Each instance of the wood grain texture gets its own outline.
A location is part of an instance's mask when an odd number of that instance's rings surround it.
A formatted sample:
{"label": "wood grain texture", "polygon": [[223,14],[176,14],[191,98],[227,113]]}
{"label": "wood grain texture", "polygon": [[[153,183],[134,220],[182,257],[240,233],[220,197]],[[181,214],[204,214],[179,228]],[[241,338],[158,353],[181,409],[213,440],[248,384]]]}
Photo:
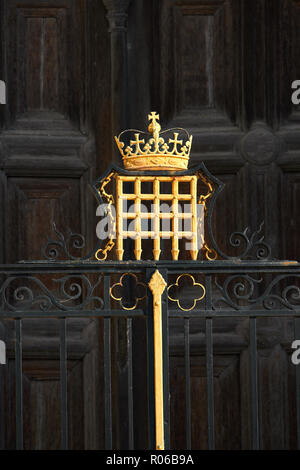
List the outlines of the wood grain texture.
{"label": "wood grain texture", "polygon": [[[111,145],[104,137],[105,126],[109,129],[107,117],[109,79],[107,75],[109,55],[104,43],[109,41],[103,2],[79,0],[19,1],[1,1],[1,36],[0,59],[3,76],[9,84],[7,106],[0,108],[1,131],[0,136],[1,260],[40,259],[42,245],[51,233],[51,220],[55,221],[64,233],[68,228],[87,235],[87,251],[95,242],[95,230],[86,231],[97,224],[95,199],[88,190],[88,184],[105,169],[110,158]],[[25,447],[29,449],[60,449],[60,395],[59,372],[59,330],[41,320],[28,324],[24,331],[24,371],[23,378],[25,411],[24,420]],[[69,448],[101,448],[104,444],[104,424],[95,418],[103,415],[103,385],[101,381],[103,362],[99,340],[102,334],[102,322],[94,322],[92,326],[70,323],[68,335]],[[5,448],[15,448],[15,390],[13,343],[14,327],[6,324],[4,328],[9,344],[10,357],[5,376],[5,383],[1,380],[1,414],[5,422],[5,431],[2,435],[0,445]],[[55,283],[47,277],[42,280],[50,288],[56,290]]]}
{"label": "wood grain texture", "polygon": [[[214,216],[214,229],[219,246],[228,252],[232,249],[228,241],[231,232],[250,226],[253,232],[265,219],[265,235],[277,258],[300,259],[299,228],[299,185],[300,165],[299,108],[291,104],[291,82],[300,77],[300,3],[294,0],[133,0],[129,3],[105,2],[110,9],[128,7],[127,40],[114,43],[124,48],[122,67],[114,69],[116,87],[128,83],[126,127],[145,127],[145,116],[153,109],[159,112],[164,125],[186,127],[194,136],[191,164],[201,161],[227,186],[218,200]],[[0,233],[0,257],[2,261],[36,256],[48,230],[51,216],[55,216],[61,229],[75,229],[87,234],[89,248],[95,243],[95,203],[86,186],[104,171],[112,160],[112,94],[123,98],[116,103],[124,103],[124,91],[111,88],[112,55],[106,8],[100,0],[3,0],[0,4],[1,33],[0,62],[8,92],[7,106],[0,106],[0,194],[1,202]],[[249,448],[251,441],[247,326],[219,321],[215,328],[216,442],[217,448]],[[263,406],[260,412],[261,444],[266,448],[295,448],[295,375],[289,361],[292,326],[275,323],[270,325],[258,325],[259,341],[259,391]],[[80,359],[74,358],[74,393],[71,397],[72,426],[79,427],[72,439],[75,447],[98,448],[105,442],[102,422],[103,382],[102,324],[98,323],[96,338],[90,332],[90,348]],[[57,381],[48,378],[53,368],[41,346],[48,344],[41,325],[34,330],[35,359],[28,357],[25,362],[24,385],[30,403],[26,425],[33,432],[26,445],[31,447],[50,445],[46,428],[53,429],[60,418],[52,396],[57,396]],[[201,323],[191,328],[192,443],[195,448],[207,448],[206,386],[203,327]],[[170,329],[172,406],[171,411],[172,441],[177,448],[184,448],[185,430],[182,403],[185,399],[181,329]],[[113,396],[117,404],[114,410],[114,444],[127,446],[127,427],[123,422],[126,417],[126,354],[118,342],[124,343],[124,327],[115,325],[113,351]],[[134,425],[137,448],[146,448],[147,419],[142,406],[146,398],[146,378],[143,369],[145,324],[134,324],[134,381],[135,395]],[[12,364],[5,373],[0,404],[12,418],[1,445],[14,448],[14,376]],[[40,404],[40,419],[33,407],[39,396],[44,397]],[[47,422],[50,409],[54,409],[52,422]],[[5,325],[7,335],[14,330]],[[79,354],[79,343],[72,352]],[[42,429],[42,440],[35,434]],[[39,372],[37,384],[32,377]],[[43,383],[40,370],[47,378]]]}

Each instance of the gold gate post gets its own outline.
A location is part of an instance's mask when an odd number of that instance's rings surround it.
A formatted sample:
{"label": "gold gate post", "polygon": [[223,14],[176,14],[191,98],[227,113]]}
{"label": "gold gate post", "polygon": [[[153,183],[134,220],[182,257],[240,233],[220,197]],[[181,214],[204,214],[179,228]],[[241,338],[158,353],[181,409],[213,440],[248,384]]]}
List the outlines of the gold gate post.
{"label": "gold gate post", "polygon": [[157,269],[152,276],[150,282],[148,284],[153,296],[153,311],[154,333],[154,369],[155,391],[155,423],[156,445],[156,450],[164,450],[165,447],[164,442],[164,411],[163,388],[163,351],[162,328],[162,306],[161,297],[167,285],[164,279]]}

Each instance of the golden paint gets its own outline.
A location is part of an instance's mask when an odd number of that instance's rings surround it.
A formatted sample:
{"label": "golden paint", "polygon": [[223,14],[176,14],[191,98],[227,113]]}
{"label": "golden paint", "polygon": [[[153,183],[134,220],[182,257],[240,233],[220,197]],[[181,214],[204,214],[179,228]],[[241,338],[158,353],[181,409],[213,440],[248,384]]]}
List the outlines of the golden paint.
{"label": "golden paint", "polygon": [[163,397],[164,393],[163,380],[163,353],[162,330],[162,304],[161,297],[167,285],[164,279],[157,269],[152,276],[149,285],[151,291],[153,296],[153,311],[154,333],[154,369],[155,391],[155,420],[156,442],[156,450],[164,450],[165,446],[164,441],[164,402]]}
{"label": "golden paint", "polygon": [[[139,136],[146,133],[133,130],[123,131],[117,138],[115,135],[115,141],[122,156],[125,168],[129,170],[182,170],[187,169],[189,160],[192,143],[192,136],[189,136],[186,130],[179,128],[175,130],[182,130],[187,133],[188,138],[185,143],[178,139],[179,133],[174,131],[174,139],[169,138],[168,144],[160,133],[161,127],[158,122],[159,116],[157,113],[153,112],[147,116],[150,122],[148,130],[152,136],[147,142]],[[130,144],[124,150],[125,144],[120,140],[122,133],[132,131],[134,136],[134,140],[130,140]]]}
{"label": "golden paint", "polygon": [[123,284],[123,278],[128,275],[128,276],[132,276],[135,280],[137,285],[142,285],[146,290],[146,285],[138,280],[137,276],[133,273],[125,272],[121,277],[119,282],[110,287],[109,293],[111,298],[119,302],[124,310],[128,310],[129,311],[134,310],[137,306],[138,302],[144,300],[146,297],[146,293],[142,298],[136,297],[136,301],[134,305],[131,307],[125,307],[122,303],[122,297],[115,297],[112,292],[115,287],[118,286],[124,287]]}
{"label": "golden paint", "polygon": [[[205,296],[206,295],[206,291],[205,287],[201,284],[196,282],[193,276],[189,274],[183,273],[185,274],[182,274],[177,278],[175,283],[169,286],[167,290],[168,294],[168,299],[172,301],[177,303],[178,307],[183,311],[190,311],[194,309],[196,305],[197,301],[201,301]],[[186,309],[182,307],[181,308],[180,301],[177,299],[172,298],[169,294],[169,289],[174,286],[178,287],[180,279],[185,276],[190,278],[193,282],[193,286],[200,286],[203,291],[203,295],[198,298],[194,299],[193,305],[190,309]]]}

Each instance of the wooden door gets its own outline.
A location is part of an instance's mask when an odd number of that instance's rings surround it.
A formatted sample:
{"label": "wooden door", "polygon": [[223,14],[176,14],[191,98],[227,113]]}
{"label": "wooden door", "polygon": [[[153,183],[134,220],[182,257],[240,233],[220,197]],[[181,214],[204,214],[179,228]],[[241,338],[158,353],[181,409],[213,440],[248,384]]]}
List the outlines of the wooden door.
{"label": "wooden door", "polygon": [[[95,0],[3,0],[0,4],[1,26],[1,77],[7,84],[7,106],[0,105],[0,184],[1,206],[0,229],[0,261],[9,263],[24,259],[40,258],[39,248],[46,241],[53,219],[62,232],[70,228],[87,236],[88,248],[95,242],[95,205],[86,185],[101,173],[115,156],[112,151],[112,133],[120,126],[145,128],[145,117],[151,109],[158,111],[165,126],[185,126],[194,136],[192,163],[204,161],[210,171],[227,184],[218,201],[214,219],[214,231],[220,247],[230,253],[235,253],[228,241],[231,233],[249,226],[255,232],[263,219],[265,239],[271,244],[274,256],[283,259],[300,259],[299,229],[300,211],[298,203],[300,175],[299,109],[291,103],[291,83],[300,76],[299,48],[300,4],[297,0]],[[258,323],[261,439],[261,448],[289,448],[295,446],[294,369],[289,359],[293,326],[287,322],[269,321]],[[227,321],[214,323],[215,373],[216,444],[218,448],[246,448],[250,446],[249,413],[248,349],[249,337],[247,323]],[[80,324],[79,328],[87,329],[87,344],[79,346],[75,337],[70,352],[70,378],[74,392],[71,414],[74,432],[70,437],[70,447],[100,448],[103,444],[97,400],[101,370],[101,324],[95,337],[88,334],[89,324]],[[27,448],[57,448],[59,444],[51,439],[51,431],[60,418],[58,412],[48,421],[52,400],[58,393],[57,350],[48,355],[46,361],[41,352],[49,349],[49,339],[37,324],[35,330],[37,349],[32,349],[30,337],[24,352],[24,370],[28,408],[27,425],[28,432]],[[192,444],[194,448],[207,448],[207,438],[203,325],[195,323],[191,328],[192,354],[191,367],[192,389]],[[171,446],[185,448],[185,433],[182,417],[184,397],[182,323],[170,324],[171,418]],[[8,414],[13,407],[13,353],[7,370],[6,386],[1,401]],[[14,429],[8,425],[7,415],[1,414],[2,424],[6,429],[3,447],[14,447]],[[5,326],[4,333],[13,346],[13,330]],[[115,23],[111,12],[121,13]],[[36,400],[44,397],[37,412]],[[110,12],[110,33],[106,9]]]}

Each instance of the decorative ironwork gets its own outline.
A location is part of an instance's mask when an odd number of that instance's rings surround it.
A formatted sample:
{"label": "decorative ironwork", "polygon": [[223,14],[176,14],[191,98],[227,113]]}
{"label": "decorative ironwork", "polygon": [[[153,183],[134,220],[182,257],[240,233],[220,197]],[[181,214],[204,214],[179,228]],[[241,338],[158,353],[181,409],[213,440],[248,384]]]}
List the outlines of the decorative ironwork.
{"label": "decorative ironwork", "polygon": [[[217,261],[213,265],[209,262],[203,262],[196,265],[193,261],[166,262],[163,266],[163,274],[166,279],[178,279],[175,283],[180,284],[179,277],[188,275],[192,284],[199,284],[199,278],[205,276],[206,293],[204,302],[193,310],[172,309],[162,298],[164,282],[155,262],[130,262],[130,273],[128,273],[128,263],[114,262],[101,263],[102,276],[96,276],[100,266],[96,263],[75,263],[70,274],[70,263],[23,263],[0,267],[0,318],[15,319],[17,331],[16,351],[21,365],[20,345],[21,335],[20,323],[22,318],[61,318],[63,328],[61,338],[63,350],[66,344],[65,318],[85,318],[106,317],[106,329],[104,334],[105,352],[104,361],[110,369],[111,351],[108,346],[110,341],[110,318],[116,316],[130,319],[128,323],[131,329],[131,318],[146,315],[149,320],[153,317],[153,327],[147,328],[147,342],[154,347],[148,351],[147,359],[152,371],[150,376],[156,380],[153,384],[155,405],[153,409],[156,437],[155,442],[150,442],[149,447],[159,449],[169,448],[170,436],[167,423],[168,411],[169,379],[164,367],[164,359],[168,353],[164,348],[168,341],[169,330],[163,329],[162,318],[184,317],[186,358],[190,357],[190,344],[189,319],[203,318],[209,327],[206,331],[206,339],[209,353],[208,358],[213,356],[213,327],[212,322],[217,323],[219,317],[231,318],[235,316],[249,318],[250,330],[250,349],[256,351],[257,338],[254,327],[257,318],[277,317],[300,320],[300,264],[290,262],[259,262],[254,263],[242,262],[238,263]],[[117,273],[122,274],[118,288],[126,291],[124,277],[129,275],[134,284],[140,283],[140,276],[148,276],[150,270],[155,272],[149,284],[153,298],[143,310],[134,309],[128,311],[122,294],[113,292],[113,296],[123,303],[122,310],[116,309],[106,301],[105,308],[101,297],[102,287],[111,285]],[[111,376],[105,374],[105,396],[111,400]],[[111,434],[111,415],[109,411],[105,418],[110,421],[106,428],[106,436]],[[207,358],[207,369],[213,385],[213,366]],[[18,384],[22,385],[22,367],[17,367]],[[48,276],[47,285],[37,277],[37,273],[44,278]],[[65,274],[57,279],[53,278],[59,270]],[[49,287],[49,277],[58,285]],[[190,370],[188,360],[185,370],[188,378]],[[181,301],[173,293],[167,292],[173,299]],[[20,404],[23,391],[18,394]],[[208,393],[213,397],[213,386]],[[251,365],[255,365],[252,352]],[[62,357],[66,365],[66,356]],[[137,297],[144,297],[141,292]],[[130,332],[129,337],[131,342],[132,337]]]}
{"label": "decorative ironwork", "polygon": [[55,222],[52,222],[53,230],[57,236],[57,240],[49,238],[45,245],[42,248],[42,257],[49,261],[56,261],[59,257],[64,255],[67,259],[77,261],[82,261],[90,259],[95,256],[95,252],[100,247],[101,241],[99,240],[95,249],[94,249],[85,256],[75,256],[71,254],[71,250],[78,250],[82,251],[86,246],[86,242],[85,238],[82,234],[74,233],[69,229],[66,238],[57,228]]}
{"label": "decorative ironwork", "polygon": [[[289,310],[294,310],[299,309],[300,303],[300,287],[294,284],[286,285],[286,281],[290,278],[296,279],[300,279],[300,275],[281,275],[277,276],[269,283],[261,277],[257,279],[247,274],[242,275],[232,275],[226,278],[222,286],[215,277],[215,285],[221,293],[221,297],[216,297],[213,303],[214,309],[218,310],[224,305],[232,308],[236,310],[240,310],[252,308],[260,308],[268,310],[285,308]],[[261,285],[264,290],[262,293],[257,293],[257,289]]]}
{"label": "decorative ironwork", "polygon": [[[153,255],[155,262],[161,258],[161,238],[170,238],[172,245],[171,252],[173,260],[178,260],[180,255],[179,238],[190,239],[189,252],[192,260],[197,261],[200,249],[205,260],[212,261],[217,259],[232,260],[248,259],[251,255],[260,260],[270,259],[271,250],[261,234],[263,222],[255,233],[250,234],[248,227],[242,232],[234,232],[229,239],[230,247],[240,248],[242,252],[234,256],[228,255],[219,248],[214,238],[212,227],[212,215],[216,198],[225,185],[212,175],[202,163],[191,169],[187,169],[193,139],[184,129],[169,129],[175,133],[166,143],[162,135],[169,131],[161,131],[157,112],[151,112],[148,116],[150,123],[148,127],[150,138],[147,142],[140,137],[144,132],[133,130],[124,131],[115,139],[123,158],[125,170],[112,165],[105,174],[92,185],[98,201],[106,204],[104,215],[108,220],[109,232],[105,246],[99,240],[95,249],[87,255],[82,257],[74,256],[73,250],[82,250],[85,245],[84,236],[69,231],[66,238],[53,225],[57,240],[50,239],[43,248],[43,254],[46,259],[53,261],[62,253],[72,260],[86,260],[95,257],[97,261],[105,261],[115,246],[117,259],[122,262],[124,255],[124,238],[134,238],[135,247],[134,251],[135,259],[142,260],[142,239],[153,238]],[[127,147],[120,139],[126,132],[134,132],[134,138]],[[152,183],[152,194],[144,194],[141,189],[142,182]],[[185,201],[189,202],[191,208],[189,214],[180,214],[180,206]],[[141,206],[144,200],[149,202],[154,208],[144,214]],[[133,201],[134,212],[130,213],[122,207],[126,201]],[[134,193],[128,195],[124,186],[128,182],[134,183]],[[180,183],[189,183],[189,191],[181,195],[179,188]],[[179,223],[187,219],[191,226],[190,229],[179,230]],[[172,183],[172,190],[166,193],[160,189],[162,183]],[[122,223],[131,219],[134,223],[134,228],[125,230]],[[172,222],[172,227],[167,231],[161,229],[161,222],[167,221]],[[145,219],[153,221],[151,229],[143,230],[142,226]],[[169,201],[171,212],[162,210],[160,205]],[[108,184],[115,184],[116,193],[114,198],[112,186],[110,193],[107,190]],[[185,142],[179,136],[181,131],[185,132],[188,138]],[[199,180],[206,187],[199,191]],[[112,209],[115,204],[117,213],[115,218]],[[200,208],[203,215],[199,216]]]}
{"label": "decorative ironwork", "polygon": [[212,196],[214,192],[214,189],[212,183],[207,176],[203,171],[202,171],[197,172],[197,173],[201,181],[206,185],[208,189],[207,194],[201,194],[198,203],[204,205],[205,213],[207,212],[207,203],[208,201]]}
{"label": "decorative ironwork", "polygon": [[[203,300],[206,294],[206,290],[204,286],[200,283],[197,283],[192,275],[184,273],[177,277],[176,281],[175,283],[170,285],[167,290],[168,294],[168,299],[172,301],[177,303],[178,307],[183,311],[187,312],[193,310],[196,306],[197,302]],[[185,308],[181,305],[180,301],[181,302],[179,298],[174,298],[174,296],[171,296],[169,292],[173,289],[175,291],[180,290],[179,284],[182,279],[187,278],[192,280],[192,288],[197,287],[197,291],[199,286],[200,287],[202,292],[200,296],[196,298],[191,299],[189,298],[189,302],[193,302],[192,307],[190,308]]]}
{"label": "decorative ironwork", "polygon": [[[264,236],[260,236],[264,225],[264,221],[260,225],[258,230],[249,235],[250,230],[248,227],[242,232],[237,232],[233,233],[230,237],[230,245],[233,247],[240,247],[242,242],[246,243],[245,244],[245,248],[243,252],[239,257],[241,259],[246,259],[253,249],[254,258],[261,260],[266,260],[270,258],[271,254],[271,249],[269,245],[264,241]],[[230,257],[226,258],[230,260]]]}
{"label": "decorative ironwork", "polygon": [[[146,285],[138,280],[138,278],[135,274],[131,273],[124,273],[121,277],[119,282],[114,284],[110,289],[110,295],[114,300],[118,301],[123,309],[129,311],[135,309],[140,301],[144,300],[146,296]],[[132,299],[128,299],[128,295],[124,295],[124,289],[128,294],[128,286],[132,280],[134,280],[135,287],[131,284],[132,289],[136,294],[133,300]],[[142,286],[142,294],[138,296],[138,289]],[[128,303],[132,302],[132,305],[129,307],[124,305],[126,301]],[[124,279],[128,278],[127,281],[128,285],[124,285]],[[121,295],[118,295],[117,289]]]}
{"label": "decorative ironwork", "polygon": [[98,310],[103,309],[103,299],[95,293],[102,281],[102,276],[98,276],[97,280],[93,285],[86,275],[80,274],[75,275],[67,275],[61,278],[53,278],[52,281],[58,285],[58,293],[56,294],[45,285],[39,278],[32,276],[11,276],[7,278],[0,288],[0,302],[3,310],[7,309],[14,312],[21,311],[25,312],[36,308],[44,312],[54,309],[65,311],[76,309],[77,310],[84,310],[91,303],[93,309]]}
{"label": "decorative ironwork", "polygon": [[103,261],[107,259],[108,252],[112,250],[115,245],[114,241],[116,228],[116,221],[112,213],[112,207],[114,203],[114,199],[113,195],[107,193],[105,189],[107,185],[111,182],[112,177],[114,176],[114,172],[111,172],[103,181],[99,190],[100,195],[102,199],[106,200],[108,204],[105,210],[105,214],[108,218],[108,224],[110,228],[110,233],[106,245],[103,249],[101,248],[96,251],[95,256],[98,261]]}
{"label": "decorative ironwork", "polygon": [[[197,175],[185,176],[129,176],[115,175],[116,181],[118,198],[117,207],[117,247],[116,251],[118,259],[122,261],[124,252],[123,245],[123,239],[129,237],[135,239],[135,253],[136,259],[140,260],[142,251],[142,239],[147,238],[153,238],[153,255],[155,260],[160,259],[161,249],[160,244],[162,236],[169,236],[172,240],[172,256],[174,260],[178,260],[179,250],[179,237],[190,239],[191,249],[190,251],[192,259],[197,259],[198,253],[197,226]],[[141,203],[146,200],[152,202],[154,212],[143,212],[141,209]],[[190,209],[190,213],[181,213],[178,209],[178,203],[183,201],[189,203]],[[124,230],[123,225],[123,220],[133,219],[135,223],[135,230]],[[160,189],[162,183],[172,183],[172,192],[168,194],[161,194]],[[141,185],[143,182],[152,183],[152,189],[151,194],[144,194],[141,190]],[[189,194],[180,194],[179,189],[179,183],[186,183],[190,185],[190,190]],[[190,230],[179,229],[179,222],[182,222],[188,218],[191,222],[191,226]],[[133,200],[134,206],[134,213],[125,211],[123,207],[124,202],[128,202]],[[127,194],[124,189],[124,184],[130,182],[134,184],[134,194]],[[154,221],[153,226],[150,230],[143,230],[143,221],[151,219]],[[172,229],[164,230],[160,228],[161,221],[167,221],[172,222]],[[160,205],[166,202],[171,203],[171,212],[162,212]]]}
{"label": "decorative ironwork", "polygon": [[[167,444],[169,437],[167,413],[169,386],[167,372],[164,377],[163,359],[168,357],[168,351],[163,351],[168,342],[168,329],[163,331],[162,319],[170,317],[184,317],[187,425],[187,435],[190,427],[190,318],[206,318],[206,349],[208,396],[208,416],[213,417],[213,318],[243,316],[250,319],[250,369],[254,392],[253,423],[258,415],[257,380],[256,317],[287,316],[300,320],[300,264],[290,262],[266,262],[272,252],[262,236],[263,223],[252,235],[248,229],[233,233],[229,240],[230,246],[242,250],[238,256],[228,256],[219,249],[212,233],[212,213],[216,199],[224,185],[201,164],[189,170],[169,172],[166,168],[186,168],[192,137],[184,145],[177,131],[167,144],[161,136],[157,113],[151,113],[149,130],[152,136],[147,144],[141,139],[139,131],[135,131],[135,138],[123,152],[124,143],[116,139],[127,167],[131,169],[141,168],[154,171],[141,173],[121,169],[114,165],[92,185],[98,201],[107,203],[105,215],[110,219],[112,229],[104,248],[99,244],[85,257],[75,257],[73,251],[84,249],[86,244],[83,236],[69,231],[66,237],[52,224],[57,239],[50,239],[43,248],[43,256],[50,262],[22,263],[0,267],[0,318],[16,319],[16,358],[17,446],[22,447],[23,432],[22,413],[22,318],[61,318],[60,343],[60,354],[62,385],[63,440],[67,443],[67,356],[66,319],[76,316],[92,318],[104,316],[104,347],[105,419],[107,448],[111,448],[112,438],[111,336],[110,318],[115,316],[128,318],[128,392],[131,396],[127,403],[133,403],[132,386],[132,317],[147,315],[147,362],[149,366],[149,391],[154,377],[155,399],[155,417],[156,449],[163,450]],[[172,261],[159,261],[161,249],[160,240],[160,221],[167,217],[157,209],[146,216],[154,217],[155,225],[154,230],[145,232],[148,237],[154,235],[153,250],[154,260],[141,262],[142,247],[140,234],[142,217],[141,202],[145,199],[158,203],[162,201],[171,201],[172,213],[167,215],[172,222]],[[178,228],[179,213],[177,204],[181,201],[189,201],[192,207],[190,212],[192,244],[190,251],[192,261],[179,261]],[[123,210],[123,199],[134,200],[134,212],[131,216],[135,223],[135,260],[124,261],[122,217],[131,215]],[[181,284],[186,279],[198,293],[191,298],[181,299]],[[148,285],[154,301],[145,302],[141,310],[136,307],[147,297],[147,287],[137,276],[148,279],[154,271]],[[115,246],[114,231],[117,235],[116,250],[118,261],[106,262],[108,254]],[[206,221],[202,228],[194,205],[201,204]],[[163,276],[171,282],[164,296],[177,305],[173,309],[161,298],[167,286]],[[152,194],[142,194],[141,185],[143,181],[152,183]],[[161,195],[160,186],[164,182],[172,184],[172,191]],[[123,182],[134,182],[134,194],[127,194]],[[181,194],[178,185],[182,182],[190,184],[188,194]],[[76,263],[55,263],[62,254]],[[196,262],[200,248],[207,261]],[[112,206],[116,203],[118,212],[115,220],[112,215]],[[106,187],[116,184],[116,197]],[[199,180],[206,187],[199,197]],[[257,259],[256,263],[245,262],[251,255]],[[116,309],[110,298],[119,303],[122,309]],[[131,434],[133,438],[133,419],[131,419]],[[153,314],[153,327],[148,323]],[[209,425],[213,437],[213,423]],[[205,277],[205,285],[199,282]],[[115,284],[116,276],[121,277]],[[160,167],[167,171],[158,171]]]}
{"label": "decorative ironwork", "polygon": [[[262,222],[259,227],[259,229],[251,234],[248,226],[243,232],[235,232],[230,235],[229,240],[230,246],[234,248],[240,248],[244,243],[244,249],[239,255],[233,256],[228,255],[221,251],[217,245],[212,234],[212,230],[210,225],[208,225],[208,230],[210,234],[210,239],[214,249],[213,251],[219,255],[221,259],[230,260],[257,259],[262,261],[271,259],[271,247],[265,242],[263,234],[261,235],[264,224],[264,222]],[[208,257],[209,260],[217,258],[212,258]]]}
{"label": "decorative ironwork", "polygon": [[[181,237],[189,237],[193,235],[190,252],[192,260],[197,260],[200,248],[208,262],[218,259],[233,260],[251,259],[266,260],[271,259],[271,247],[265,242],[262,231],[264,225],[262,221],[258,230],[251,234],[248,228],[241,232],[233,232],[229,239],[230,246],[236,249],[243,248],[239,254],[234,256],[228,255],[219,248],[214,238],[212,230],[212,213],[216,197],[223,188],[222,183],[208,173],[204,165],[175,176],[160,174],[148,176],[134,175],[129,172],[123,171],[112,165],[107,175],[94,183],[93,188],[100,203],[106,202],[105,214],[109,220],[110,231],[107,242],[104,248],[101,247],[102,241],[98,241],[97,245],[87,256],[74,256],[74,250],[83,251],[86,244],[84,236],[69,230],[66,237],[52,223],[57,239],[49,239],[42,249],[43,257],[50,261],[53,261],[64,255],[68,260],[81,261],[95,258],[99,261],[106,260],[109,252],[116,246],[116,253],[118,260],[122,260],[124,255],[123,238],[132,235],[135,239],[135,258],[140,261],[142,253],[142,238],[153,238],[153,252],[154,260],[158,260],[161,252],[160,245],[160,238],[165,234],[160,228],[161,220],[169,219],[172,224],[169,234],[172,240],[172,260],[178,260],[179,254],[178,236],[174,235],[177,231]],[[191,223],[191,230],[178,232],[178,223],[185,215],[178,212],[178,205],[179,201],[188,201],[193,207],[190,215]],[[197,204],[202,204],[205,217],[205,223],[198,215],[195,206],[195,198],[197,194],[197,176],[207,187],[207,194],[200,194]],[[116,179],[117,193],[117,220],[113,217],[112,208],[114,201],[114,197],[106,191],[107,185]],[[150,200],[157,207],[154,213],[144,213],[141,209],[142,200]],[[153,186],[153,194],[142,194],[140,185],[145,181],[152,182]],[[123,229],[122,218],[134,219],[135,228],[129,232]],[[172,193],[166,194],[160,194],[160,183],[171,182],[172,186]],[[153,230],[142,231],[142,221],[153,217],[154,225]],[[190,186],[190,194],[180,194],[178,188],[179,182],[187,182]],[[133,182],[135,187],[134,194],[126,194],[123,188],[124,182]],[[127,213],[124,209],[122,203],[126,200],[134,202],[134,212]],[[160,212],[159,204],[166,202],[171,202],[171,213]],[[116,235],[116,244],[113,240]]]}
{"label": "decorative ironwork", "polygon": [[[265,241],[262,232],[264,223],[261,223],[259,229],[251,234],[248,227],[244,231],[232,233],[229,239],[230,247],[244,249],[237,255],[228,255],[219,248],[214,238],[212,227],[212,214],[216,198],[224,186],[219,180],[209,173],[203,164],[193,169],[183,172],[179,172],[174,176],[167,172],[159,173],[153,175],[128,172],[112,165],[107,175],[95,182],[93,187],[100,202],[108,202],[108,209],[106,213],[111,219],[110,209],[113,203],[113,196],[106,193],[105,188],[112,178],[116,179],[117,203],[117,220],[112,222],[113,233],[116,229],[116,252],[118,260],[122,260],[124,255],[123,238],[131,235],[135,240],[135,256],[137,260],[141,259],[142,252],[141,239],[141,220],[146,218],[155,220],[154,229],[143,232],[143,238],[151,237],[154,241],[153,254],[156,261],[160,256],[160,238],[162,234],[158,226],[161,219],[172,218],[172,229],[169,234],[172,239],[172,258],[177,261],[179,254],[178,237],[174,235],[178,224],[178,200],[194,201],[198,191],[196,181],[197,176],[207,188],[207,192],[199,196],[198,203],[203,205],[205,220],[205,234],[201,226],[202,221],[195,214],[196,210],[194,206],[191,217],[192,227],[191,233],[195,235],[190,252],[193,260],[197,260],[199,248],[203,251],[205,257],[209,262],[217,259],[234,260],[249,259],[252,255],[253,259],[264,260],[271,259],[271,248]],[[97,251],[98,260],[105,260],[109,251],[115,246],[112,235],[105,248]],[[159,208],[153,213],[142,213],[141,204],[143,200],[153,201],[154,208],[156,202]],[[172,201],[172,209],[171,214],[160,213],[159,204],[166,201]],[[178,184],[185,181],[190,183],[190,194],[180,194],[178,190]],[[153,186],[152,194],[142,194],[141,189],[141,182],[152,182]],[[128,231],[123,229],[123,218],[135,220],[135,230]],[[166,194],[160,194],[160,185],[164,182],[172,182],[172,193]],[[134,201],[134,212],[129,213],[123,210],[123,201]],[[127,194],[122,186],[128,182],[134,183],[134,194]],[[186,237],[191,234],[185,233]]]}
{"label": "decorative ironwork", "polygon": [[203,249],[205,256],[208,261],[214,261],[218,258],[218,254],[217,254],[216,250],[209,248],[209,247],[206,242],[204,242]]}

